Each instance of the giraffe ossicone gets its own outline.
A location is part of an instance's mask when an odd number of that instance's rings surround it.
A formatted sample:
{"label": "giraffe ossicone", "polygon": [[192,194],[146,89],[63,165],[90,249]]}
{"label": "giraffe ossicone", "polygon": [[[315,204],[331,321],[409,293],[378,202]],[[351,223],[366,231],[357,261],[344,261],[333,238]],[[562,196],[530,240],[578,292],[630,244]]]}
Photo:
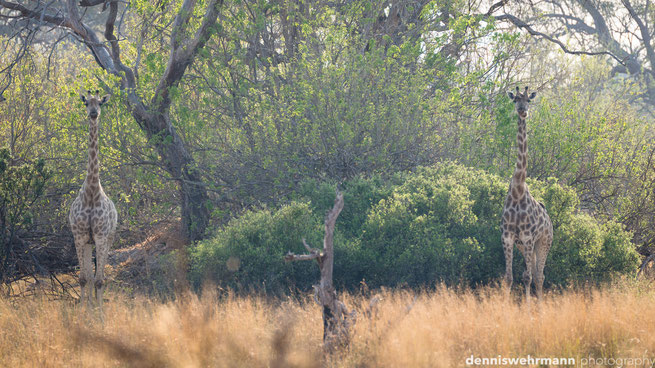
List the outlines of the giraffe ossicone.
{"label": "giraffe ossicone", "polygon": [[506,287],[510,290],[513,280],[512,268],[514,243],[523,255],[526,263],[526,269],[523,274],[523,280],[525,287],[526,300],[529,301],[531,284],[534,276],[534,282],[538,299],[543,296],[544,269],[547,257],[552,244],[553,236],[553,226],[544,205],[533,198],[529,191],[525,181],[527,176],[527,132],[526,121],[529,103],[536,96],[536,92],[528,93],[527,85],[523,93],[516,86],[516,93],[508,92],[508,96],[513,100],[518,116],[517,150],[518,154],[515,170],[511,180],[507,197],[504,206],[501,226],[503,247],[506,265],[505,280]]}
{"label": "giraffe ossicone", "polygon": [[[92,290],[95,289],[95,294],[98,307],[102,312],[103,295],[106,284],[104,272],[109,250],[113,243],[117,224],[117,212],[113,203],[104,192],[99,178],[98,120],[102,105],[109,100],[109,95],[99,97],[99,91],[95,90],[95,95],[88,91],[88,96],[80,95],[86,107],[89,129],[87,173],[85,180],[77,196],[71,206],[69,214],[69,222],[74,238],[77,255],[80,266],[80,284],[81,288],[80,301],[90,306],[92,302]],[[96,251],[96,268],[94,273],[92,252],[94,243]]]}

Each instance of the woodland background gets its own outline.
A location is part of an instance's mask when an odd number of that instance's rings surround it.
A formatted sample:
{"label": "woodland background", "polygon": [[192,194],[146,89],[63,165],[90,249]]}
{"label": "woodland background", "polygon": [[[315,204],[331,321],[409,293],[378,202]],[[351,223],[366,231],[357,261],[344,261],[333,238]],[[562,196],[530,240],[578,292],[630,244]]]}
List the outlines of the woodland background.
{"label": "woodland background", "polygon": [[[313,245],[321,242],[323,216],[330,207],[337,187],[345,193],[345,208],[335,227],[335,284],[353,290],[363,281],[370,286],[484,285],[498,280],[504,268],[499,229],[502,205],[515,160],[516,114],[506,91],[525,84],[539,92],[528,117],[529,185],[532,193],[545,203],[555,226],[555,240],[546,269],[546,281],[549,286],[604,282],[622,274],[633,275],[655,246],[655,51],[655,5],[648,0],[483,1],[471,0],[370,0],[111,1],[0,1],[0,6],[0,93],[0,276],[4,284],[30,276],[73,271],[77,263],[66,213],[85,176],[87,128],[80,92],[99,89],[113,96],[100,115],[101,181],[120,214],[116,249],[136,244],[164,225],[177,222],[182,244],[157,255],[147,279],[131,280],[145,290],[168,294],[180,269],[196,289],[209,280],[224,287],[273,293],[308,289],[318,276],[314,264],[284,264],[286,251],[301,251],[303,236]],[[515,279],[520,279],[522,258],[515,256]]]}

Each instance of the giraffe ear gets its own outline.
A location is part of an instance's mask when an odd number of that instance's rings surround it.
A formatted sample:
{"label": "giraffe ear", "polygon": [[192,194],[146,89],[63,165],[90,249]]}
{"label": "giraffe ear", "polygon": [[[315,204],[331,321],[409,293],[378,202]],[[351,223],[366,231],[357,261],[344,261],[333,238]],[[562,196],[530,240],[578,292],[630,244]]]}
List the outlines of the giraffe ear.
{"label": "giraffe ear", "polygon": [[510,99],[514,100],[515,97],[513,93],[511,92],[507,92],[508,95]]}
{"label": "giraffe ear", "polygon": [[101,107],[103,105],[109,100],[110,96],[109,94],[105,95],[104,95],[101,100],[100,103]]}
{"label": "giraffe ear", "polygon": [[536,92],[532,92],[529,97],[530,100],[535,98],[537,94]]}
{"label": "giraffe ear", "polygon": [[80,96],[82,102],[86,104],[87,101],[85,96],[82,94]]}

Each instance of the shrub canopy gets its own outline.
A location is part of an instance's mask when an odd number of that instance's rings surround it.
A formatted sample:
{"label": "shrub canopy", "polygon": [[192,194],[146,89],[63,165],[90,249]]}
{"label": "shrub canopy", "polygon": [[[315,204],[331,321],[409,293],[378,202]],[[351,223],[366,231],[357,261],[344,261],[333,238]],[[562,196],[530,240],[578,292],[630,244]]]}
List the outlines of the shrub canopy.
{"label": "shrub canopy", "polygon": [[[335,283],[353,290],[364,280],[369,286],[430,286],[436,283],[479,285],[497,281],[504,271],[504,260],[500,238],[500,218],[509,180],[480,170],[446,162],[433,167],[421,167],[414,171],[397,174],[389,178],[374,177],[353,179],[342,184],[346,194],[344,211],[337,221],[335,233]],[[207,278],[221,285],[239,289],[262,288],[268,291],[278,291],[291,288],[308,289],[318,279],[317,268],[309,262],[284,264],[283,257],[287,251],[303,252],[302,237],[315,247],[321,247],[323,215],[333,201],[335,184],[313,181],[306,182],[290,196],[289,203],[276,210],[264,209],[250,211],[231,221],[212,237],[199,243],[191,249],[191,279],[197,287]],[[545,181],[530,180],[528,184],[532,194],[544,202],[554,225],[554,241],[546,266],[546,285],[565,285],[583,281],[604,282],[616,275],[632,272],[637,267],[638,256],[630,242],[631,234],[614,222],[601,223],[589,215],[578,210],[579,201],[574,190],[549,179]],[[523,257],[517,255],[514,259],[515,279],[519,279],[524,269]]]}

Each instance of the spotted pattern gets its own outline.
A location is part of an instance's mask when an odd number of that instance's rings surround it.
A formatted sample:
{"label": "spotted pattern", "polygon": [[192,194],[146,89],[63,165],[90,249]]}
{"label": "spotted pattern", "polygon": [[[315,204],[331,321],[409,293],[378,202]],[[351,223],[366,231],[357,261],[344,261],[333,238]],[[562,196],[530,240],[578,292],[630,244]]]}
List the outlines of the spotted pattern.
{"label": "spotted pattern", "polygon": [[[99,172],[98,145],[98,119],[100,115],[100,107],[109,97],[98,98],[97,93],[88,97],[82,96],[82,101],[86,104],[89,124],[89,142],[87,172],[85,180],[77,196],[71,206],[69,214],[69,222],[74,238],[77,255],[80,265],[81,301],[91,305],[92,288],[95,288],[98,305],[102,308],[103,291],[105,284],[104,267],[106,263],[109,249],[113,243],[117,224],[117,212],[113,203],[104,192],[100,183]],[[96,253],[96,269],[93,273],[93,245],[95,245]]]}
{"label": "spotted pattern", "polygon": [[514,243],[523,255],[526,263],[526,270],[523,274],[523,281],[525,286],[526,300],[530,295],[530,289],[534,276],[534,282],[537,295],[540,299],[543,293],[544,269],[547,257],[552,244],[553,236],[553,230],[552,223],[543,204],[536,201],[531,195],[525,182],[527,174],[527,143],[526,122],[528,103],[536,94],[528,95],[528,87],[522,95],[517,88],[516,95],[509,93],[510,97],[514,100],[516,109],[519,116],[518,123],[517,143],[518,155],[515,169],[504,206],[501,225],[503,246],[506,264],[505,283],[507,287],[511,287],[513,280],[512,267]]}

